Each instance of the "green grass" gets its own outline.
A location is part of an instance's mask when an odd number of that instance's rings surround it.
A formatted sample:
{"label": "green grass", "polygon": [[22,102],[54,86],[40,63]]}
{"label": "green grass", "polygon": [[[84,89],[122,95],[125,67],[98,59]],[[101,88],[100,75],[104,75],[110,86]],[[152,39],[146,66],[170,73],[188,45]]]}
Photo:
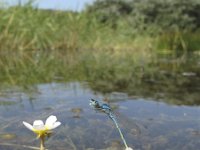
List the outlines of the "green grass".
{"label": "green grass", "polygon": [[200,50],[200,32],[198,31],[196,31],[192,33],[190,32],[185,32],[187,33],[181,32],[171,32],[165,33],[158,37],[158,43],[157,41],[158,47],[156,48],[161,49],[170,50],[172,52],[180,52],[185,53],[189,52],[198,51]]}
{"label": "green grass", "polygon": [[28,6],[20,7],[18,6],[0,10],[1,23],[0,24],[0,50],[58,50],[56,49],[74,50],[80,48],[82,49],[87,48],[92,48],[96,49],[101,48],[115,48],[128,47],[130,48],[136,43],[132,44],[133,39],[123,33],[123,32],[112,29],[109,25],[100,24],[92,14],[82,13],[77,13],[60,11],[41,10]]}
{"label": "green grass", "polygon": [[73,51],[79,49],[138,49],[136,50],[153,49],[158,50],[163,49],[167,49],[175,51],[178,50],[199,50],[200,45],[199,32],[188,33],[176,32],[168,32],[161,35],[158,34],[153,36],[146,30],[142,33],[137,32],[137,29],[132,27],[125,18],[118,22],[117,28],[113,28],[111,24],[107,23],[104,24],[99,22],[95,15],[84,12],[79,13],[73,12],[62,11],[42,10],[34,8],[28,4],[22,7],[18,6],[0,10],[0,15],[1,19],[0,26],[0,51],[9,50],[13,51],[40,50],[56,50],[60,49],[69,51]]}

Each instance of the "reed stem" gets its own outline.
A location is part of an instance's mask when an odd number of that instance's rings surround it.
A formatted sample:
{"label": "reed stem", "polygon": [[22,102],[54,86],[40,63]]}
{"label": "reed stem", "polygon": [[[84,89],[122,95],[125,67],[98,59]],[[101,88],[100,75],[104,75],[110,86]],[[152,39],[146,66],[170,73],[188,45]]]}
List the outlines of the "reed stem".
{"label": "reed stem", "polygon": [[111,112],[108,114],[109,116],[113,121],[119,132],[121,138],[126,148],[128,148],[128,146],[124,137],[118,124],[117,121]]}

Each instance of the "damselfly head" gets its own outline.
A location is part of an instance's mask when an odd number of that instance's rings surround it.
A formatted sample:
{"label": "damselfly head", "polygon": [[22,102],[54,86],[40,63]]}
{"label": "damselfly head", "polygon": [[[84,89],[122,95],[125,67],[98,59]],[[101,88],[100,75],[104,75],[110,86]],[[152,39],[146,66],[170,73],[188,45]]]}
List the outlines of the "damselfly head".
{"label": "damselfly head", "polygon": [[93,99],[91,99],[89,105],[95,107],[95,108],[99,108],[100,106],[98,101]]}

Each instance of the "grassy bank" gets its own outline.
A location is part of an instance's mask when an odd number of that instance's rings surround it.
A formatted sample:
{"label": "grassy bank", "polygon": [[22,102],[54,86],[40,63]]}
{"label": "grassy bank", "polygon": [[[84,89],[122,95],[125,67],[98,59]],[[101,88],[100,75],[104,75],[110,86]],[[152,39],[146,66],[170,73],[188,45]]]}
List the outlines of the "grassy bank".
{"label": "grassy bank", "polygon": [[[100,23],[98,19],[95,15],[84,12],[80,13],[60,11],[40,10],[27,5],[23,7],[14,7],[0,10],[0,15],[1,19],[0,26],[0,81],[3,88],[10,85],[14,85],[26,87],[40,83],[76,81],[87,81],[93,90],[100,92],[106,93],[114,91],[125,92],[131,95],[136,95],[149,97],[156,97],[158,100],[168,98],[172,103],[181,104],[193,104],[192,100],[196,101],[198,96],[199,70],[198,59],[200,44],[199,31],[191,32],[184,32],[180,31],[155,34],[146,30],[142,32],[135,28],[125,19],[119,21],[117,27],[113,27],[113,24],[107,23]],[[190,93],[186,96],[179,93],[187,92],[190,85],[193,86],[190,92],[194,92],[195,98],[190,99]],[[183,76],[189,72],[195,73],[194,78]],[[197,55],[192,57],[192,62],[188,61],[193,50]],[[184,98],[184,102],[179,100]],[[175,99],[174,97],[173,92],[175,93]]]}
{"label": "grassy bank", "polygon": [[[92,14],[84,13],[79,13],[59,11],[43,10],[35,9],[28,5],[23,7],[18,7],[20,6],[0,10],[1,23],[0,24],[0,50],[52,50],[64,49],[67,50],[74,50],[80,48],[82,49],[87,48],[95,49],[104,48],[131,48],[137,44],[136,46],[139,46],[132,37],[125,32],[121,30],[115,30],[111,28],[109,24],[100,24]],[[146,37],[143,37],[145,41]]]}
{"label": "grassy bank", "polygon": [[145,30],[140,29],[143,25],[139,23],[137,27],[133,27],[128,18],[124,18],[117,22],[117,27],[113,27],[112,22],[100,23],[97,16],[95,14],[86,12],[79,13],[62,11],[42,10],[34,8],[28,4],[22,7],[18,6],[0,10],[0,15],[1,19],[0,26],[0,51],[9,50],[22,50],[20,51],[29,50],[56,50],[60,49],[69,51],[79,49],[137,49],[138,51],[146,49],[166,49],[175,50],[179,49],[184,50],[199,50],[200,44],[199,46],[200,41],[199,37],[200,33],[197,31],[189,33],[180,31],[157,34],[152,35],[152,32],[156,32],[156,25],[152,29],[153,23],[150,28],[151,29]]}

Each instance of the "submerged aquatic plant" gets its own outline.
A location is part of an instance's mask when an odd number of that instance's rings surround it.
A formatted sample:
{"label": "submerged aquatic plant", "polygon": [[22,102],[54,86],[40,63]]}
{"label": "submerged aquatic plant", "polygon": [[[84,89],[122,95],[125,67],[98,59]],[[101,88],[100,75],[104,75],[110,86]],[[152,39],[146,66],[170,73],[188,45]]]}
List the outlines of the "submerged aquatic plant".
{"label": "submerged aquatic plant", "polygon": [[57,121],[57,117],[52,115],[48,117],[45,123],[41,120],[35,120],[32,125],[24,121],[23,122],[23,123],[26,127],[32,131],[37,134],[37,138],[40,138],[41,143],[40,144],[40,150],[45,150],[45,144],[44,146],[45,138],[51,135],[52,131],[52,130],[61,125],[61,124],[62,123]]}
{"label": "submerged aquatic plant", "polygon": [[114,115],[111,108],[108,104],[100,104],[97,100],[91,99],[90,102],[90,106],[92,106],[96,109],[102,111],[108,115],[109,117],[114,123],[119,132],[121,138],[126,148],[125,150],[133,150],[132,148],[128,147],[128,146],[124,137],[119,126],[115,116]]}

